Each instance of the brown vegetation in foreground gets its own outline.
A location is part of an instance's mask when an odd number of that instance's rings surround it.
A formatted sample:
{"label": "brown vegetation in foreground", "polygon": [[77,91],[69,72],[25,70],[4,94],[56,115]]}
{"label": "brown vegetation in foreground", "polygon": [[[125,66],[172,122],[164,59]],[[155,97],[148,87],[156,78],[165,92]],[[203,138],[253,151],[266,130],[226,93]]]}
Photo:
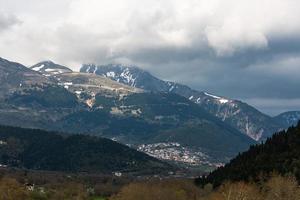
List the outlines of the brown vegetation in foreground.
{"label": "brown vegetation in foreground", "polygon": [[[210,183],[201,189],[190,180],[156,180],[130,183],[122,188],[120,190],[117,194],[113,194],[108,200],[300,200],[300,188],[295,178],[290,176],[285,177],[277,175],[273,175],[268,181],[259,183],[231,182],[224,183],[224,184],[215,190]],[[110,189],[103,187],[91,187],[81,183],[67,182],[34,187],[22,184],[14,179],[12,178],[3,177],[0,181],[0,200],[105,200],[105,198],[95,195],[95,189],[97,194],[105,192],[100,189],[108,190]]]}
{"label": "brown vegetation in foreground", "polygon": [[215,190],[212,189],[212,185],[207,185],[201,189],[196,187],[192,182],[186,181],[170,181],[142,183],[133,183],[125,187],[116,195],[110,198],[113,200],[300,200],[300,188],[295,178],[289,176],[285,177],[274,175],[267,182],[261,183],[229,182],[225,183]]}

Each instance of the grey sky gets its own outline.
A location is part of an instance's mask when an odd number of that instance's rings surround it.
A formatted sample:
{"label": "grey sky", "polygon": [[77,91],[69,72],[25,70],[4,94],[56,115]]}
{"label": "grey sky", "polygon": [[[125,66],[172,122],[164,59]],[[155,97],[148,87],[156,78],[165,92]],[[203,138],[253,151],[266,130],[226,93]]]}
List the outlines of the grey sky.
{"label": "grey sky", "polygon": [[120,62],[138,65],[162,78],[187,84],[195,89],[204,90],[221,95],[244,100],[249,103],[268,113],[273,114],[288,110],[300,110],[300,23],[299,0],[176,0],[42,0],[0,0],[0,56],[12,60],[20,62],[26,65],[32,65],[41,60],[50,59],[78,70],[81,63],[92,62],[103,64],[113,62]]}

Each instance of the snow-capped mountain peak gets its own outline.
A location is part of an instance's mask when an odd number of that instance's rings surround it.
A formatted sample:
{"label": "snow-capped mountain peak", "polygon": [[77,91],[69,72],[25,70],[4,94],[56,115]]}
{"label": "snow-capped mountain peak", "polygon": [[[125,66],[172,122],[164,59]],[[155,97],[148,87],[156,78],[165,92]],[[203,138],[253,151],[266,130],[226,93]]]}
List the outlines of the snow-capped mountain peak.
{"label": "snow-capped mountain peak", "polygon": [[36,64],[29,68],[31,69],[38,72],[42,73],[45,76],[50,76],[64,73],[68,73],[72,72],[72,70],[64,66],[60,65],[57,64],[49,60],[48,61],[44,61]]}
{"label": "snow-capped mountain peak", "polygon": [[106,77],[107,77],[121,83],[134,87],[138,87],[136,84],[136,80],[142,76],[142,74],[148,73],[134,66],[130,65],[116,64],[102,65],[88,64],[84,64],[81,69],[80,71],[83,72],[88,73],[92,73]]}
{"label": "snow-capped mountain peak", "polygon": [[267,138],[273,133],[279,130],[281,126],[274,122],[272,117],[266,115],[260,112],[251,106],[243,102],[205,92],[194,90],[187,86],[169,81],[165,81],[158,78],[146,71],[137,67],[131,66],[112,64],[99,66],[91,65],[83,65],[80,72],[92,73],[106,77],[124,84],[143,89],[148,91],[159,92],[174,93],[182,96],[199,105],[208,112],[237,129],[241,132],[255,140],[259,140]]}

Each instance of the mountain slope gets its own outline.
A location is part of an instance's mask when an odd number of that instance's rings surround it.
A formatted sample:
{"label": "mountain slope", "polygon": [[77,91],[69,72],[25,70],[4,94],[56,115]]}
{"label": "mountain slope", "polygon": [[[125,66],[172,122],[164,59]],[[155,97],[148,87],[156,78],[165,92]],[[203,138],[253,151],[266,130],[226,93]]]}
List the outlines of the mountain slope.
{"label": "mountain slope", "polygon": [[169,88],[165,85],[164,81],[159,80],[158,78],[154,77],[146,71],[140,69],[140,68],[132,66],[130,67],[123,65],[115,65],[113,64],[101,66],[97,66],[93,64],[84,64],[80,70],[80,72],[87,73],[91,73],[104,76],[116,81],[130,86],[139,88],[144,89],[150,91],[164,92]]}
{"label": "mountain slope", "polygon": [[36,72],[31,70],[24,66],[18,63],[13,62],[0,58],[0,99],[3,99],[5,96],[10,94],[16,91],[25,89],[37,85],[45,85],[54,83],[50,80],[51,79],[46,78],[39,73]]}
{"label": "mountain slope", "polygon": [[279,116],[274,117],[274,120],[278,121],[277,122],[282,124],[283,126],[287,128],[288,127],[296,125],[297,123],[300,119],[300,111],[288,111],[290,112],[285,112],[278,115]]}
{"label": "mountain slope", "polygon": [[75,72],[70,73],[65,73],[57,75],[56,74],[54,78],[58,81],[58,84],[62,86],[72,93],[76,95],[80,101],[84,103],[90,107],[93,107],[95,100],[95,96],[100,93],[104,96],[109,97],[116,97],[121,98],[125,96],[130,94],[143,92],[143,90],[132,87],[116,82],[104,77],[99,76],[92,74],[81,73]]}
{"label": "mountain slope", "polygon": [[270,117],[264,114],[247,104],[240,101],[229,99],[225,97],[221,97],[204,92],[200,92],[183,85],[172,82],[160,80],[149,73],[137,67],[132,66],[128,67],[123,65],[113,64],[101,66],[97,66],[92,64],[83,65],[80,71],[87,73],[92,73],[100,75],[125,84],[150,91],[159,92],[168,92],[180,95],[198,104],[207,111],[227,123],[239,130],[241,132],[255,140],[262,140],[272,135],[272,133],[280,129],[280,125]]}
{"label": "mountain slope", "polygon": [[236,155],[236,153],[246,149],[255,142],[208,113],[192,102],[176,94],[162,93],[135,93],[119,99],[116,97],[106,97],[99,94],[95,96],[95,102],[91,111],[80,111],[67,116],[57,123],[61,128],[68,129],[74,128],[78,131],[87,131],[94,134],[101,134],[106,137],[113,138],[124,143],[138,145],[143,144],[165,142],[176,142],[187,147],[193,147],[200,151],[217,158],[224,162],[230,157]]}
{"label": "mountain slope", "polygon": [[[0,77],[1,86],[0,87],[0,115],[0,123],[15,126],[21,126],[30,128],[55,129],[58,120],[75,112],[86,110],[93,106],[94,96],[99,93],[108,96],[112,96],[121,97],[128,94],[142,91],[142,90],[134,88],[118,83],[106,78],[90,74],[85,74],[73,72],[67,68],[49,61],[41,62],[31,68],[40,68],[40,71],[34,71],[20,64],[1,59],[0,66],[1,72]],[[68,72],[60,73],[54,73],[46,69],[52,69],[65,70]],[[43,72],[48,74],[41,74]]]}
{"label": "mountain slope", "polygon": [[299,182],[300,180],[300,121],[296,127],[290,127],[287,131],[283,131],[275,134],[263,144],[253,146],[247,151],[239,155],[224,166],[214,171],[205,178],[201,178],[196,181],[201,184],[212,183],[216,186],[221,184],[222,182],[230,180],[233,181],[247,180],[245,181],[253,180],[257,180],[263,175],[267,175],[275,171],[283,175],[291,173],[297,177]]}
{"label": "mountain slope", "polygon": [[5,125],[20,126],[34,128],[45,128],[54,121],[65,115],[75,109],[81,106],[76,96],[61,86],[58,85],[56,80],[52,77],[47,77],[18,63],[12,62],[4,59],[0,59],[0,123]]}
{"label": "mountain slope", "polygon": [[81,135],[63,136],[57,133],[31,129],[26,129],[10,127],[0,126],[0,164],[12,167],[24,168],[38,170],[66,171],[83,172],[93,172],[110,173],[115,171],[128,172],[150,173],[165,172],[172,169],[171,166],[135,150],[110,140],[101,138]]}

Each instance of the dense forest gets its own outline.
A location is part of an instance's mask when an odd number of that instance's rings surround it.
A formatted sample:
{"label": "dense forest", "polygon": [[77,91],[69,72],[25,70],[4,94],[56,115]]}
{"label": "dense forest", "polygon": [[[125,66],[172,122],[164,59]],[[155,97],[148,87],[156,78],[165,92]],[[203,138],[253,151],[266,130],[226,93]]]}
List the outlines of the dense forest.
{"label": "dense forest", "polygon": [[203,185],[211,182],[215,186],[219,186],[225,181],[259,181],[268,177],[274,171],[282,175],[293,174],[300,182],[300,121],[296,127],[291,127],[285,131],[283,131],[276,133],[264,143],[251,146],[249,150],[239,155],[223,167],[221,167],[211,173],[206,177],[197,179],[197,183]]}
{"label": "dense forest", "polygon": [[111,173],[115,171],[138,173],[156,173],[165,172],[173,167],[145,154],[137,151],[126,146],[110,140],[102,138],[83,135],[65,135],[53,132],[31,129],[16,128],[12,127],[0,126],[0,164],[10,167],[39,170],[67,171],[76,172],[92,172]]}

